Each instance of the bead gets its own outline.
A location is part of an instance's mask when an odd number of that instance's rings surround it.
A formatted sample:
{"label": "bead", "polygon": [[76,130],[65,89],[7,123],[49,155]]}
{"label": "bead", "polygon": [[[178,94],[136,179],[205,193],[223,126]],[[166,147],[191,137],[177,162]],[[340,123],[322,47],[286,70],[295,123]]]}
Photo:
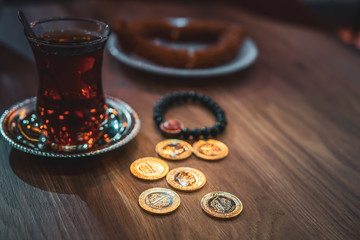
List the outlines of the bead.
{"label": "bead", "polygon": [[160,99],[158,104],[163,107],[164,107],[168,106],[170,102],[171,96],[170,94],[166,94],[165,96]]}
{"label": "bead", "polygon": [[182,91],[181,93],[180,91],[180,99],[185,102],[187,101],[188,97],[188,93],[186,91]]}
{"label": "bead", "polygon": [[180,100],[180,93],[178,92],[173,92],[172,94],[172,98],[174,101],[175,102],[181,101]]}
{"label": "bead", "polygon": [[171,93],[168,93],[164,95],[163,98],[164,99],[170,99],[171,97]]}
{"label": "bead", "polygon": [[167,107],[169,104],[169,100],[168,99],[164,99],[159,101],[159,106],[158,107],[163,109]]}
{"label": "bead", "polygon": [[227,125],[227,121],[225,117],[221,122],[224,123],[225,127]]}
{"label": "bead", "polygon": [[203,102],[203,100],[205,96],[204,94],[198,93],[196,97],[199,102]]}
{"label": "bead", "polygon": [[194,139],[198,139],[199,138],[201,134],[200,129],[196,128],[193,128],[191,131],[191,135]]}
{"label": "bead", "polygon": [[215,109],[219,106],[213,101],[212,101],[208,103],[208,107],[211,109]]}
{"label": "bead", "polygon": [[222,133],[223,132],[225,128],[225,124],[221,122],[216,122],[215,126],[217,127],[219,133]]}
{"label": "bead", "polygon": [[227,124],[227,121],[223,119],[224,120],[219,121],[218,119],[217,122],[221,123],[224,127],[224,129]]}
{"label": "bead", "polygon": [[217,113],[216,118],[220,123],[221,120],[225,120],[227,118],[222,114],[218,114]]}
{"label": "bead", "polygon": [[159,124],[163,121],[163,117],[162,116],[158,116],[155,120],[157,126],[159,126]]}
{"label": "bead", "polygon": [[212,101],[209,97],[204,95],[202,99],[201,98],[201,102],[205,104],[209,104],[210,101]]}
{"label": "bead", "polygon": [[159,112],[164,110],[165,109],[165,105],[163,104],[161,105],[157,105],[153,108],[154,112]]}
{"label": "bead", "polygon": [[181,133],[184,139],[185,137],[185,139],[189,138],[190,134],[190,129],[186,128],[183,128],[181,132]]}
{"label": "bead", "polygon": [[215,113],[216,113],[216,110],[220,108],[218,104],[217,106],[216,102],[210,109]]}
{"label": "bead", "polygon": [[172,119],[161,123],[160,125],[160,129],[162,132],[164,136],[169,137],[175,138],[178,137],[182,130],[183,129],[183,125],[180,121],[175,119]]}
{"label": "bead", "polygon": [[209,134],[209,129],[206,127],[202,127],[200,131],[202,136],[205,138],[207,138]]}
{"label": "bead", "polygon": [[182,128],[182,125],[180,121],[173,119],[166,121],[163,123],[163,128],[166,130],[174,131]]}
{"label": "bead", "polygon": [[190,91],[189,94],[190,99],[194,102],[196,101],[197,95],[194,91]]}
{"label": "bead", "polygon": [[209,128],[210,134],[210,135],[214,137],[217,136],[218,132],[218,130],[216,126],[213,126]]}
{"label": "bead", "polygon": [[225,115],[225,113],[218,105],[215,111],[214,111],[216,115],[219,114]]}
{"label": "bead", "polygon": [[225,114],[219,113],[217,115],[216,113],[216,118],[219,118],[226,119]]}
{"label": "bead", "polygon": [[175,99],[174,99],[172,94],[169,94],[169,96],[165,98],[167,99],[163,100],[166,101],[164,103],[166,106],[167,107],[171,105],[175,102]]}
{"label": "bead", "polygon": [[155,113],[159,114],[161,116],[165,115],[164,114],[164,110],[160,110]]}
{"label": "bead", "polygon": [[162,115],[158,113],[154,113],[153,117],[156,122],[156,119],[159,117],[163,118],[162,117]]}

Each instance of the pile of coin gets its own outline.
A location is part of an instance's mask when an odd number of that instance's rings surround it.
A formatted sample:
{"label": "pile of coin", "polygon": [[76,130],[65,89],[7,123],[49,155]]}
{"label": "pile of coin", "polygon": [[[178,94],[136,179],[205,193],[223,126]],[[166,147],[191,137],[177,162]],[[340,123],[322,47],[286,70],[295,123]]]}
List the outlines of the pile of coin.
{"label": "pile of coin", "polygon": [[[190,192],[198,190],[204,186],[206,182],[206,175],[199,170],[189,167],[181,167],[175,168],[169,171],[169,167],[167,163],[159,158],[151,157],[144,157],[133,162],[130,167],[131,173],[136,177],[145,180],[157,180],[166,176],[167,183],[173,188],[177,190]],[[183,140],[173,139],[169,139],[160,142],[156,145],[155,150],[159,156],[165,159],[174,161],[181,160],[188,158],[194,153],[198,157],[205,160],[217,160],[225,158],[229,152],[227,146],[223,143],[214,139],[206,140],[200,140],[191,145]],[[174,190],[163,188],[152,188],[143,192],[139,198],[139,204],[144,210],[154,214],[165,214],[176,210],[179,206],[181,201],[179,196]],[[229,218],[234,217],[240,214],[243,208],[241,201],[235,196],[229,193],[223,192],[212,192],[205,195],[201,201],[201,206],[204,211],[211,216],[221,218]]]}

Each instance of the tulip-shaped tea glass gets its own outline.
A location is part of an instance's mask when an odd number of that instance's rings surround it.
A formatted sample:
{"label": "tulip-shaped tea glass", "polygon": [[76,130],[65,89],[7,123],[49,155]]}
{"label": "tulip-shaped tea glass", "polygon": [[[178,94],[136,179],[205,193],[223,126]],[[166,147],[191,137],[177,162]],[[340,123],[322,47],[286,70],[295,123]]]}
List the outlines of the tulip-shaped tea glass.
{"label": "tulip-shaped tea glass", "polygon": [[13,147],[26,152],[38,155],[56,157],[74,157],[94,155],[122,146],[136,136],[140,128],[140,121],[136,113],[131,107],[121,100],[104,95],[102,86],[101,71],[104,46],[110,34],[110,30],[107,24],[93,19],[81,18],[52,18],[31,22],[30,26],[33,31],[25,31],[26,36],[32,48],[37,65],[39,81],[37,97],[25,100],[13,106],[2,114],[0,129],[1,134]]}
{"label": "tulip-shaped tea glass", "polygon": [[37,37],[26,36],[32,48],[35,57],[39,78],[39,85],[36,106],[37,116],[42,124],[41,129],[52,143],[54,147],[60,150],[76,148],[89,148],[102,135],[101,124],[106,116],[106,105],[102,87],[101,74],[103,52],[104,46],[110,33],[108,25],[99,21],[91,19],[63,18],[54,18],[34,22],[30,25]]}

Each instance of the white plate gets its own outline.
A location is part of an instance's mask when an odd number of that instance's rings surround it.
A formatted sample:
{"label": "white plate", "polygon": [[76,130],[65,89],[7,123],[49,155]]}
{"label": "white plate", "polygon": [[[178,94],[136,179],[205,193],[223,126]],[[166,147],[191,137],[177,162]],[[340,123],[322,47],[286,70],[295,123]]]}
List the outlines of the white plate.
{"label": "white plate", "polygon": [[[134,68],[148,72],[167,76],[188,77],[211,77],[229,74],[246,68],[255,62],[258,55],[258,49],[254,41],[249,37],[245,39],[239,51],[237,56],[230,62],[226,64],[216,67],[204,69],[183,69],[167,67],[161,66],[134,55],[128,54],[122,50],[118,43],[117,36],[113,33],[109,38],[107,47],[112,56],[124,64]],[[172,46],[175,48],[182,48],[185,46],[183,44],[176,46]],[[195,48],[199,48],[199,46],[192,46]],[[192,47],[188,45],[187,47]]]}

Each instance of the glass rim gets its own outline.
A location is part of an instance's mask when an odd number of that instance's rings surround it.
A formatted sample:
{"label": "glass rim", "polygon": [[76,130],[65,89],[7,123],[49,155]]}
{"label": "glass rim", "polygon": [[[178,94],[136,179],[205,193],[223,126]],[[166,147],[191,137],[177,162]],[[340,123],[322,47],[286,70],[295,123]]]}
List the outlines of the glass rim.
{"label": "glass rim", "polygon": [[52,17],[48,18],[45,18],[37,20],[30,22],[30,27],[33,28],[38,25],[49,22],[54,21],[80,21],[93,23],[98,25],[102,25],[107,31],[107,33],[96,38],[91,40],[81,42],[77,42],[69,43],[70,42],[57,43],[39,39],[40,38],[35,38],[31,37],[25,30],[25,35],[29,41],[36,43],[44,44],[48,45],[57,46],[73,46],[92,45],[98,43],[103,42],[107,40],[111,33],[111,29],[110,29],[109,25],[104,22],[94,19],[90,18],[74,17]]}

